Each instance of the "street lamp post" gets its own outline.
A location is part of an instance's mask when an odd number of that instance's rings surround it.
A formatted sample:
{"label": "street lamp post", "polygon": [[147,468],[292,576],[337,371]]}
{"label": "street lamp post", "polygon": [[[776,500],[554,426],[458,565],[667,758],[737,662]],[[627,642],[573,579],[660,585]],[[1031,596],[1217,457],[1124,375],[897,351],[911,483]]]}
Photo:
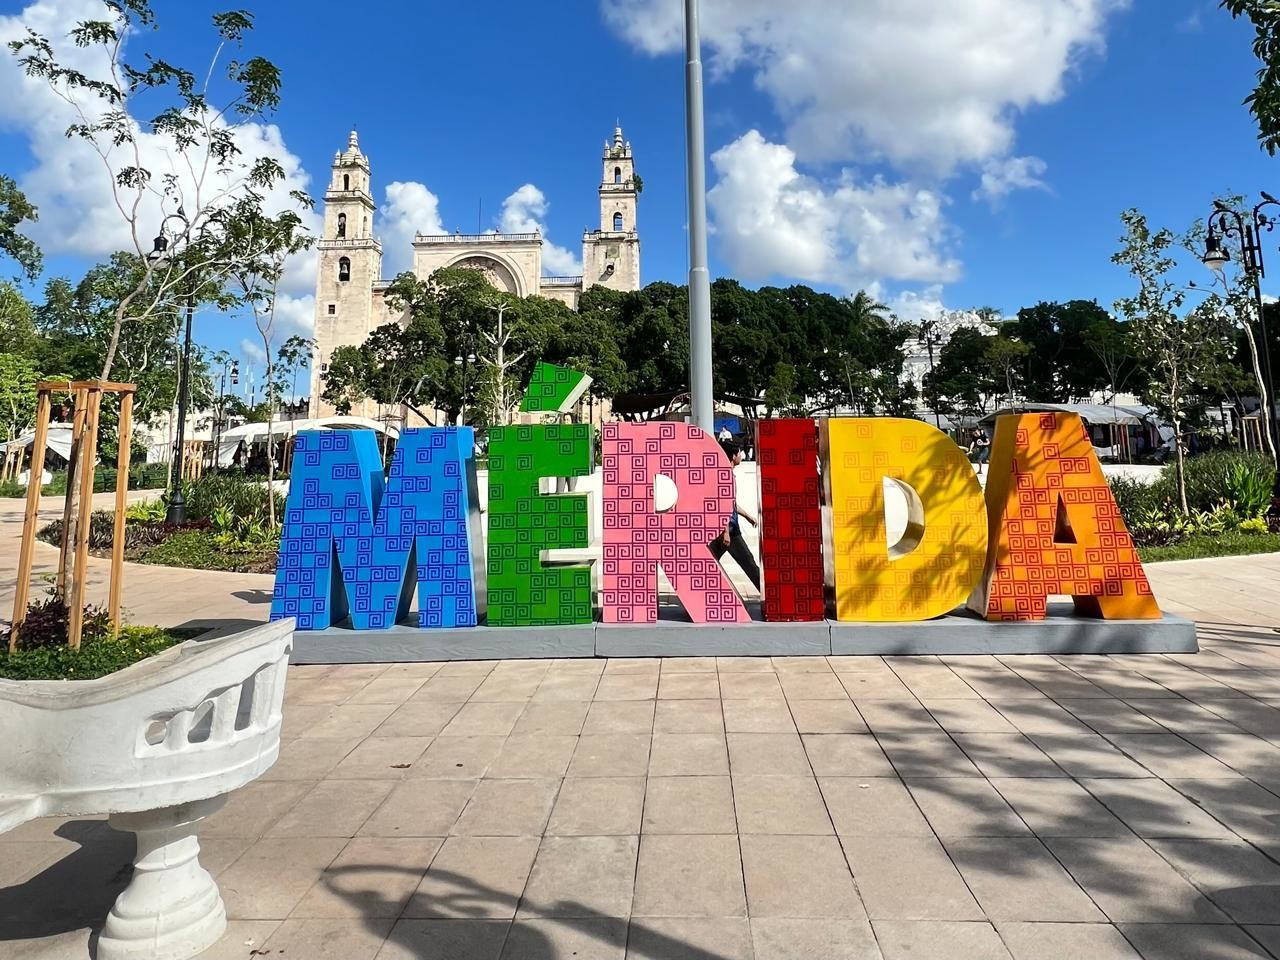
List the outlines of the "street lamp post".
{"label": "street lamp post", "polygon": [[1274,446],[1277,442],[1275,407],[1275,393],[1261,281],[1265,276],[1265,263],[1261,235],[1274,229],[1277,220],[1263,210],[1270,206],[1280,206],[1280,202],[1264,191],[1260,193],[1263,199],[1247,216],[1219,201],[1215,201],[1213,212],[1209,215],[1205,252],[1201,261],[1212,270],[1222,272],[1230,259],[1230,251],[1222,244],[1222,238],[1236,238],[1240,244],[1242,267],[1249,275],[1252,285],[1261,343],[1260,348],[1263,380],[1262,389],[1267,399],[1263,405],[1267,423],[1267,430]]}
{"label": "street lamp post", "polygon": [[703,92],[703,75],[700,46],[699,0],[684,0],[686,53],[686,110],[688,199],[689,215],[690,386],[692,423],[708,431],[712,431],[714,417],[711,310],[708,257],[705,171],[705,138]]}
{"label": "street lamp post", "polygon": [[[927,350],[929,373],[932,374],[934,370],[934,346],[941,342],[941,336],[937,331],[937,319],[929,319],[922,322],[920,330],[922,340]],[[934,397],[931,402],[935,419],[935,425],[941,430],[940,414]]]}
{"label": "street lamp post", "polygon": [[[172,525],[180,525],[186,522],[185,499],[183,489],[185,458],[185,429],[188,407],[188,391],[193,317],[195,306],[195,296],[194,285],[190,285],[186,299],[185,332],[179,371],[177,425],[171,487],[167,501],[165,523]],[[155,237],[153,250],[147,257],[153,262],[164,262],[171,257],[168,238],[165,234],[165,225],[175,219],[182,223],[182,237],[189,231],[191,225],[180,208],[177,213],[167,216],[162,223],[160,233]]]}

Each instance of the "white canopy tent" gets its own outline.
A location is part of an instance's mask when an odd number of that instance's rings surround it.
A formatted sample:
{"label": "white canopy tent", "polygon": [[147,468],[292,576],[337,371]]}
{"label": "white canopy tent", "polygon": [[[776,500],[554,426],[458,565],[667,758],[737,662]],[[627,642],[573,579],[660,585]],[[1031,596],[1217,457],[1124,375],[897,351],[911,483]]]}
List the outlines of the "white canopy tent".
{"label": "white canopy tent", "polygon": [[275,440],[290,439],[299,432],[313,430],[345,430],[366,429],[373,430],[393,440],[398,440],[399,428],[373,419],[351,416],[332,416],[312,419],[282,421],[271,423],[247,423],[226,431],[220,436],[217,454],[218,466],[231,467],[236,451],[242,442],[250,448],[257,444],[267,444],[269,433]]}
{"label": "white canopy tent", "polygon": [[[48,425],[47,438],[48,449],[59,456],[65,461],[69,461],[72,443],[72,423],[53,422]],[[34,443],[35,433],[34,429],[26,432],[5,444],[6,453],[12,457],[25,456],[26,452]],[[18,482],[24,484],[29,482],[30,469],[17,473]],[[50,472],[45,469],[42,482],[47,483],[51,478]]]}

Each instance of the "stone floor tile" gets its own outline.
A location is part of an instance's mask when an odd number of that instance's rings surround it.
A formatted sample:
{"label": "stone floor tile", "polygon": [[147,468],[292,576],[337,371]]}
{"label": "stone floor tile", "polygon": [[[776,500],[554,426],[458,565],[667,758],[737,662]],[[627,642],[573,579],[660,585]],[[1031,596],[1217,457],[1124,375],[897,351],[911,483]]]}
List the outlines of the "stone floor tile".
{"label": "stone floor tile", "polygon": [[[200,837],[260,837],[317,785],[314,781],[283,781],[277,782],[259,781],[233,791],[222,809],[202,823],[200,829]],[[17,830],[5,835],[6,839],[17,839],[21,834]]]}
{"label": "stone floor tile", "polygon": [[[1216,714],[1230,721],[1240,729],[1273,742],[1280,740],[1280,711],[1274,707],[1254,700],[1216,700],[1205,702],[1204,706]],[[1268,677],[1268,682],[1274,692],[1274,683]]]}
{"label": "stone floor tile", "polygon": [[343,759],[333,770],[331,775],[333,779],[402,779],[413,764],[425,751],[432,741],[431,737],[413,738],[387,737],[371,737],[365,740]]}
{"label": "stone floor tile", "polygon": [[1010,960],[1010,956],[992,925],[986,922],[876,920],[873,925],[883,960]]}
{"label": "stone floor tile", "polygon": [[880,960],[881,954],[870,924],[864,919],[779,918],[753,918],[750,923],[756,960]]}
{"label": "stone floor tile", "polygon": [[785,699],[774,698],[761,700],[727,700],[722,703],[725,729],[728,733],[796,733],[796,727],[791,711]]}
{"label": "stone floor tile", "polygon": [[510,701],[526,701],[534,694],[544,678],[545,669],[534,671],[525,671],[518,674],[495,671],[486,678],[469,698],[471,702]]}
{"label": "stone floor tile", "polygon": [[913,698],[909,700],[869,700],[859,697],[853,697],[854,702],[870,730],[878,735],[912,733],[940,735],[944,733],[927,709]]}
{"label": "stone floor tile", "polygon": [[656,705],[654,727],[654,732],[671,733],[690,733],[725,732],[721,700],[659,700]]}
{"label": "stone floor tile", "polygon": [[1280,925],[1280,867],[1252,846],[1240,840],[1175,840],[1149,840],[1150,845],[1237,923]]}
{"label": "stone floor tile", "polygon": [[802,700],[849,700],[849,694],[834,673],[827,671],[814,673],[784,672],[779,678],[781,686],[787,699],[791,701]]}
{"label": "stone floor tile", "polygon": [[849,697],[857,703],[881,701],[915,701],[915,696],[889,668],[885,667],[875,672],[838,672],[837,676]]}
{"label": "stone floor tile", "polygon": [[818,700],[793,700],[789,701],[796,728],[801,734],[866,734],[869,729],[854,704],[849,699],[822,699]]}
{"label": "stone floor tile", "polygon": [[651,739],[648,734],[611,734],[581,737],[567,772],[568,777],[619,777],[642,776],[647,772]]}
{"label": "stone floor tile", "polygon": [[449,779],[477,779],[483,776],[504,745],[506,738],[500,736],[452,737],[441,737],[436,738],[410,772],[410,778]]}
{"label": "stone floor tile", "polygon": [[376,729],[372,735],[379,737],[422,737],[438,735],[464,705],[460,702],[442,701],[415,701],[411,700],[396,708]]}
{"label": "stone floor tile", "polygon": [[649,775],[657,777],[676,776],[729,775],[727,745],[723,734],[674,734],[656,733],[653,738],[649,763]]}
{"label": "stone floor tile", "polygon": [[377,960],[489,960],[499,960],[511,924],[507,921],[464,919],[433,920],[404,919],[395,924]]}
{"label": "stone floor tile", "polygon": [[600,682],[600,675],[588,673],[554,673],[549,671],[531,699],[535,702],[575,701],[591,701]]}
{"label": "stone floor tile", "polygon": [[516,702],[466,702],[440,733],[444,736],[507,736],[511,731],[516,721],[526,708],[525,700]]}
{"label": "stone floor tile", "polygon": [[1124,702],[1174,733],[1213,733],[1242,734],[1241,730],[1229,721],[1200,705],[1181,699],[1144,699],[1126,698]]}
{"label": "stone floor tile", "polygon": [[739,733],[728,733],[727,738],[731,773],[736,776],[767,775],[808,775],[812,772],[799,734]]}
{"label": "stone floor tile", "polygon": [[334,708],[330,705],[295,704],[290,706],[283,719],[281,731],[282,740],[290,740],[298,738],[315,726],[329,717]]}
{"label": "stone floor tile", "polygon": [[767,776],[741,776],[733,778],[733,798],[739,834],[828,835],[834,833],[823,797],[813,777]]}
{"label": "stone floor tile", "polygon": [[989,781],[1039,837],[1130,837],[1130,831],[1086,790],[1074,781],[1067,779],[1032,779],[999,778]]}
{"label": "stone floor tile", "polygon": [[254,844],[229,868],[219,876],[218,885],[230,919],[254,919],[281,920],[289,914],[347,843],[341,838],[311,838],[307,839],[263,839]]}
{"label": "stone floor tile", "polygon": [[721,676],[732,673],[774,673],[773,665],[769,657],[728,656],[716,658],[717,672]]}
{"label": "stone floor tile", "polygon": [[635,917],[683,917],[738,918],[747,916],[743,881],[743,868],[738,839],[733,836],[680,836],[646,835],[641,838],[632,913]]}
{"label": "stone floor tile", "polygon": [[445,840],[404,911],[404,916],[414,918],[441,917],[466,918],[513,918],[540,843],[537,837],[454,837]]}
{"label": "stone floor tile", "polygon": [[457,660],[443,663],[435,675],[441,677],[458,677],[475,678],[479,682],[489,675],[498,666],[498,661]]}
{"label": "stone floor tile", "polygon": [[278,761],[259,779],[263,781],[306,780],[318,780],[327,776],[348,754],[363,742],[359,739],[304,738],[282,741]]}
{"label": "stone floor tile", "polygon": [[1156,779],[1084,779],[1080,783],[1133,831],[1143,838],[1171,838],[1175,837],[1233,839],[1234,833],[1168,784]]}
{"label": "stone floor tile", "polygon": [[596,701],[591,704],[582,731],[584,735],[620,734],[649,734],[653,730],[655,702],[651,700],[636,700],[632,701]]}
{"label": "stone floor tile", "polygon": [[[255,921],[233,920],[228,923],[222,938],[200,955],[200,960],[245,960],[246,955],[255,949],[262,949],[282,924],[277,921]],[[378,937],[378,946],[382,942],[379,934],[390,927],[389,923],[381,924],[373,921],[367,928],[373,937]],[[318,953],[319,960],[342,960],[341,955],[336,953]],[[87,950],[73,956],[74,960],[81,960],[89,955]],[[358,951],[351,955],[356,958],[361,957]],[[17,960],[22,960],[19,953]]]}
{"label": "stone floor tile", "polygon": [[989,663],[973,663],[976,658],[966,657],[958,657],[947,663],[955,673],[984,698],[1019,699],[1044,699],[1044,694],[993,658]]}
{"label": "stone floor tile", "polygon": [[379,677],[369,682],[349,698],[346,702],[356,704],[400,704],[406,701],[425,683],[424,679],[396,677]]}
{"label": "stone floor tile", "polygon": [[525,780],[486,780],[479,782],[466,807],[452,829],[451,834],[462,836],[541,836],[548,821],[560,784],[559,779]]}
{"label": "stone floor tile", "polygon": [[1110,734],[1106,737],[1122,751],[1157,776],[1165,779],[1182,778],[1221,778],[1238,777],[1242,775],[1175,734]]}
{"label": "stone floor tile", "polygon": [[1200,733],[1192,731],[1185,733],[1185,738],[1196,747],[1244,776],[1261,778],[1273,777],[1280,772],[1280,747],[1252,735],[1240,732],[1232,733]]}
{"label": "stone floor tile", "polygon": [[888,756],[899,776],[906,778],[945,777],[977,777],[982,775],[957,744],[945,733],[926,733],[906,732],[878,733],[877,738],[881,747]]}
{"label": "stone floor tile", "polygon": [[752,918],[777,917],[855,918],[863,916],[863,910],[838,841],[833,837],[753,835],[740,837],[747,896]]}
{"label": "stone floor tile", "polygon": [[513,727],[512,734],[517,736],[541,734],[552,735],[570,735],[575,736],[581,733],[590,703],[583,701],[565,701],[563,702],[544,702],[530,703]]}
{"label": "stone floor tile", "polygon": [[625,918],[630,915],[636,872],[638,838],[633,836],[608,836],[604,837],[547,837],[542,840],[518,913],[518,917],[605,918]]}
{"label": "stone floor tile", "polygon": [[715,659],[708,657],[667,657],[660,660],[662,674],[715,673],[716,669]]}
{"label": "stone floor tile", "polygon": [[577,746],[578,738],[570,735],[514,735],[507,738],[500,752],[484,773],[486,779],[521,779],[562,778]]}
{"label": "stone floor tile", "polygon": [[595,702],[622,701],[642,701],[655,699],[657,694],[658,676],[656,671],[651,674],[629,674],[605,675],[595,690],[594,697]]}
{"label": "stone floor tile", "polygon": [[720,960],[756,960],[752,950],[750,924],[745,918],[669,918],[645,917],[630,921],[627,940],[628,950],[627,957],[631,960]]}
{"label": "stone floor tile", "polygon": [[[200,864],[215,878],[227,869],[254,844],[254,838],[241,837],[217,838],[199,837],[200,848],[199,857]],[[0,848],[0,863],[8,854],[8,848]],[[5,886],[4,880],[0,879],[0,887]],[[4,868],[0,868],[1,874]]]}
{"label": "stone floor tile", "polygon": [[1092,730],[1068,711],[1050,700],[1002,699],[988,701],[997,709],[1021,732],[1028,735],[1041,734],[1090,734]]}
{"label": "stone floor tile", "polygon": [[720,672],[720,697],[725,700],[736,699],[747,699],[755,701],[766,699],[776,699],[784,696],[777,676],[771,672],[756,672],[728,673]]}
{"label": "stone floor tile", "polygon": [[1011,722],[984,700],[965,700],[961,699],[943,700],[925,699],[921,701],[940,726],[949,733],[1006,734],[1016,733],[1016,729]]}
{"label": "stone floor tile", "polygon": [[646,785],[645,777],[628,778],[569,778],[563,782],[545,832],[550,836],[575,836],[634,835],[640,832]]}
{"label": "stone floor tile", "polygon": [[776,656],[771,658],[774,669],[780,675],[787,673],[829,673],[831,669],[825,657],[815,656]]}
{"label": "stone floor tile", "polygon": [[801,737],[814,774],[820,777],[833,776],[890,777],[895,775],[893,767],[873,735],[808,734]]}
{"label": "stone floor tile", "polygon": [[371,837],[442,837],[448,835],[474,792],[477,780],[427,780],[408,780],[395,786],[384,802],[360,828],[359,835]]}
{"label": "stone floor tile", "polygon": [[409,700],[420,702],[449,702],[466,703],[484,681],[485,676],[467,676],[447,675],[443,670],[451,664],[445,664],[438,673],[425,683]]}
{"label": "stone floor tile", "polygon": [[1171,786],[1208,813],[1225,824],[1238,835],[1248,840],[1261,841],[1280,839],[1280,796],[1248,780],[1219,780],[1176,779],[1168,781]]}
{"label": "stone floor tile", "polygon": [[842,837],[841,841],[868,915],[873,919],[912,920],[981,920],[985,917],[941,844],[934,837]]}
{"label": "stone floor tile", "polygon": [[941,838],[1026,836],[1032,831],[1013,810],[989,781],[972,778],[928,778],[908,781],[906,785],[935,833]]}
{"label": "stone floor tile", "polygon": [[400,916],[442,843],[440,838],[389,839],[385,838],[357,838],[349,843],[323,873],[290,914],[290,918],[356,918],[394,920]]}
{"label": "stone floor tile", "polygon": [[949,839],[944,846],[989,919],[994,920],[1098,922],[1107,920],[1075,881],[1035,838]]}
{"label": "stone floor tile", "polygon": [[1125,777],[1146,778],[1151,776],[1150,771],[1126,756],[1104,737],[1093,733],[1061,734],[1030,733],[1028,738],[1070,776],[1085,778],[1121,778]]}
{"label": "stone floor tile", "polygon": [[728,777],[652,777],[648,779],[644,809],[643,832],[647,834],[733,834],[737,832],[733,789]]}
{"label": "stone floor tile", "polygon": [[363,825],[385,800],[398,782],[390,780],[326,780],[318,784],[266,832],[268,837],[354,837]]}
{"label": "stone floor tile", "polygon": [[345,740],[368,737],[398,708],[393,704],[360,704],[338,706],[331,709],[326,717],[302,732],[300,736],[306,738],[332,738]]}
{"label": "stone floor tile", "polygon": [[694,673],[672,673],[664,668],[658,687],[657,698],[663,700],[677,699],[683,700],[717,699],[720,695],[718,679],[714,671]]}
{"label": "stone floor tile", "polygon": [[819,780],[821,791],[837,833],[843,836],[868,837],[911,836],[933,836],[933,830],[917,808],[909,793],[899,778],[834,778],[824,777]]}
{"label": "stone floor tile", "polygon": [[576,919],[569,923],[561,919],[520,919],[513,924],[501,956],[503,960],[527,960],[582,957],[594,960],[623,960],[626,954],[628,925],[626,919]]}
{"label": "stone floor tile", "polygon": [[1118,926],[1122,933],[1137,949],[1144,960],[1269,960],[1268,953],[1243,931],[1232,926],[1176,923],[1126,923]]}
{"label": "stone floor tile", "polygon": [[1243,929],[1251,936],[1265,947],[1273,957],[1280,956],[1280,925],[1247,925]]}
{"label": "stone floor tile", "polygon": [[1138,954],[1116,927],[1105,923],[999,922],[996,928],[1014,960],[1142,960]]}
{"label": "stone floor tile", "polygon": [[954,738],[969,758],[986,777],[1062,777],[1067,775],[1026,736],[1018,732],[1008,733],[954,733]]}
{"label": "stone floor tile", "polygon": [[1085,699],[1065,699],[1057,702],[1076,717],[1100,733],[1124,733],[1163,732],[1160,724],[1123,701],[1089,698]]}
{"label": "stone floor tile", "polygon": [[[297,918],[288,920],[275,927],[264,943],[257,944],[263,957],[304,957],[308,960],[373,960],[381,949],[394,923],[394,919],[380,920],[371,916],[362,922],[353,922],[349,919],[333,919]],[[250,954],[242,943],[238,954],[226,954],[240,960]],[[200,954],[202,960],[209,954]]]}
{"label": "stone floor tile", "polygon": [[1229,919],[1139,838],[1048,838],[1044,843],[1113,922],[1228,923]]}

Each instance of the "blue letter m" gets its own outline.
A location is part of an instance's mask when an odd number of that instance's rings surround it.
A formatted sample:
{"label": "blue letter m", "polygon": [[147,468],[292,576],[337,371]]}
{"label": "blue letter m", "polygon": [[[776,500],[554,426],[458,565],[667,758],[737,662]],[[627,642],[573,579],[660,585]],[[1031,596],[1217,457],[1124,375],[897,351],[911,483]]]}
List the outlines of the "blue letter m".
{"label": "blue letter m", "polygon": [[[457,627],[477,624],[476,571],[484,569],[474,560],[471,533],[478,533],[473,431],[469,426],[405,430],[400,437],[389,475],[385,480],[374,432],[366,430],[308,431],[298,434],[278,561],[271,620],[295,616],[300,630],[322,630],[349,617],[355,629],[387,629],[407,615],[416,584],[420,627]],[[405,577],[411,562],[416,558],[416,580]]]}

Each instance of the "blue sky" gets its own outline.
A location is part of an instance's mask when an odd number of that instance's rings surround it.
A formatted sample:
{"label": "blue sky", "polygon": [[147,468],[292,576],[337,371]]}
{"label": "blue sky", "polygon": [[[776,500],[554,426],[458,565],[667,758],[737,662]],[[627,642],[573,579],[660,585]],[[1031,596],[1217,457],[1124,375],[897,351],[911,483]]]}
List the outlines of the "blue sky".
{"label": "blue sky", "polygon": [[[867,285],[905,314],[992,304],[1008,314],[1042,299],[1095,298],[1106,304],[1129,291],[1126,276],[1110,263],[1123,208],[1137,205],[1156,222],[1181,228],[1205,213],[1214,194],[1280,189],[1277,162],[1260,151],[1243,101],[1252,84],[1251,30],[1216,9],[1216,0],[874,0],[839,5],[823,0],[704,0],[708,57],[707,99],[714,271],[752,284],[802,282],[843,295]],[[405,230],[434,228],[472,230],[483,202],[482,229],[535,220],[561,252],[549,258],[566,273],[580,249],[580,230],[596,224],[600,148],[620,118],[646,184],[640,211],[643,279],[683,282],[686,258],[682,83],[677,0],[580,0],[545,4],[502,0],[484,6],[396,1],[359,6],[329,1],[259,3],[250,49],[276,60],[285,76],[278,149],[294,160],[293,180],[321,193],[331,160],[354,123],[371,161],[390,265],[406,260]],[[0,170],[19,178],[47,214],[37,236],[50,252],[50,270],[76,276],[99,251],[77,226],[103,214],[103,191],[80,186],[35,106],[0,105]],[[155,47],[179,62],[196,63],[209,54],[207,16],[218,4],[158,0],[161,34],[134,40],[134,51]],[[64,23],[95,0],[0,1],[0,36],[36,15]],[[243,319],[210,315],[197,320],[200,341],[235,352],[253,330]],[[291,280],[289,323],[304,328],[310,307],[306,263]]]}

